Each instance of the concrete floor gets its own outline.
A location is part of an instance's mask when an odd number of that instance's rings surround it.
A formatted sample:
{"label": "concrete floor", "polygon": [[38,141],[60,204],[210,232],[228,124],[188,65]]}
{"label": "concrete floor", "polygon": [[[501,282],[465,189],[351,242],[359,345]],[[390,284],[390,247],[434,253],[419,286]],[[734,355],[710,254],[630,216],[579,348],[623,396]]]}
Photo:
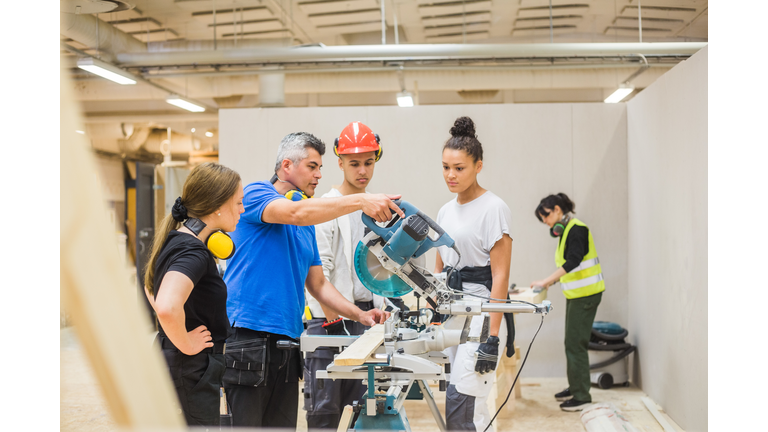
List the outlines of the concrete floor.
{"label": "concrete floor", "polygon": [[[86,432],[116,432],[120,430],[112,419],[87,359],[81,349],[73,328],[69,327],[61,330],[60,345],[60,431],[65,432],[73,431]],[[514,409],[510,410],[506,408],[495,422],[496,432],[513,431],[556,431],[563,432],[576,431],[585,432],[578,413],[568,413],[560,410],[552,395],[568,386],[565,378],[522,378],[521,383],[522,399],[510,399],[508,405],[513,403]],[[619,387],[608,390],[593,388],[591,393],[594,402],[610,402],[623,412],[628,421],[640,432],[663,432],[663,429],[642,403],[641,398],[647,396],[640,389],[633,387]],[[413,432],[432,432],[438,429],[424,400],[410,400],[404,405]],[[439,409],[444,413],[445,393],[432,389]],[[299,417],[297,427],[298,431],[306,431],[306,423],[300,401]],[[665,415],[666,419],[674,425],[670,418]],[[491,410],[496,411],[492,403]]]}

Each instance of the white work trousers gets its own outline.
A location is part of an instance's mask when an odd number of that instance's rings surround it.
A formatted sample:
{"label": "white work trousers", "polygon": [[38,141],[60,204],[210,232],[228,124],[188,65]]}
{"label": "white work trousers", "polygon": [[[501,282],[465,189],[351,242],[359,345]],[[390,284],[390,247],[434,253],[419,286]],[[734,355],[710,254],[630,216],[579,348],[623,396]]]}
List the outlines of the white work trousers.
{"label": "white work trousers", "polygon": [[[449,358],[451,366],[450,381],[458,393],[470,397],[464,398],[446,398],[446,418],[451,419],[449,413],[458,410],[473,413],[471,421],[475,424],[475,431],[481,432],[487,427],[494,413],[489,412],[487,400],[495,379],[495,370],[482,375],[475,371],[476,353],[480,343],[476,342],[467,342],[461,345],[448,348],[444,352]],[[499,347],[497,362],[499,362],[506,346],[507,332],[505,319],[502,315],[502,320],[499,330]],[[469,337],[478,337],[481,333],[484,316],[472,316]],[[448,430],[467,430],[466,423],[464,427],[459,424],[446,424]],[[466,404],[473,404],[475,407],[465,407]],[[488,430],[493,432],[493,427]]]}

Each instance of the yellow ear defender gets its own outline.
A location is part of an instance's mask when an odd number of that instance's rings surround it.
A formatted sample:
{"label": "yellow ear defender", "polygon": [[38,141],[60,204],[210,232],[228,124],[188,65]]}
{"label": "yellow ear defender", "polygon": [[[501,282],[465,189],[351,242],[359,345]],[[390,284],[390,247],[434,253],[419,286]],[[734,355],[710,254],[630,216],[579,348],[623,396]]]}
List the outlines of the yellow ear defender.
{"label": "yellow ear defender", "polygon": [[235,244],[229,235],[222,231],[215,231],[206,240],[206,245],[213,255],[219,259],[226,260],[232,257],[235,251]]}
{"label": "yellow ear defender", "polygon": [[298,201],[309,198],[305,193],[300,190],[296,189],[295,189],[288,191],[285,195],[286,198],[293,201]]}
{"label": "yellow ear defender", "polygon": [[[288,191],[284,196],[290,200],[295,201],[302,201],[300,200],[311,198],[311,197],[307,195],[302,191],[297,188]],[[270,181],[273,185],[279,180],[285,183],[285,181],[280,180],[276,173],[274,174]]]}
{"label": "yellow ear defender", "polygon": [[[231,258],[235,251],[235,244],[229,235],[222,231],[215,231],[204,241],[209,250],[216,258],[225,260]],[[189,218],[184,222],[184,226],[191,230],[195,235],[199,235],[202,230],[206,227],[206,224],[199,219],[195,218]]]}

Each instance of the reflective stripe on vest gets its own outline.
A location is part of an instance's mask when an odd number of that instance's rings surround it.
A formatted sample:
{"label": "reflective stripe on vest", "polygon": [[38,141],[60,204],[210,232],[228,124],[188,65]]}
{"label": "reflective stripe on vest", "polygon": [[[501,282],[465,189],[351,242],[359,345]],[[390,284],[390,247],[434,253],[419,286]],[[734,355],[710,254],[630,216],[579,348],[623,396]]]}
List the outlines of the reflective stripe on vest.
{"label": "reflective stripe on vest", "polygon": [[595,258],[587,260],[582,261],[579,266],[573,269],[569,272],[567,273],[574,273],[594,266],[598,264],[599,264],[599,258],[595,257]]}
{"label": "reflective stripe on vest", "polygon": [[[588,251],[579,265],[564,276],[560,278],[561,287],[565,297],[569,299],[585,297],[596,294],[605,290],[601,266],[596,251],[591,231],[589,231],[588,242]],[[587,227],[584,223],[573,217],[567,225],[556,251],[555,259],[557,267],[562,267],[566,261],[564,256],[567,237],[572,227],[576,225]]]}
{"label": "reflective stripe on vest", "polygon": [[572,282],[566,283],[561,282],[561,286],[564,291],[576,289],[586,287],[590,285],[595,284],[603,280],[603,274],[600,274]]}

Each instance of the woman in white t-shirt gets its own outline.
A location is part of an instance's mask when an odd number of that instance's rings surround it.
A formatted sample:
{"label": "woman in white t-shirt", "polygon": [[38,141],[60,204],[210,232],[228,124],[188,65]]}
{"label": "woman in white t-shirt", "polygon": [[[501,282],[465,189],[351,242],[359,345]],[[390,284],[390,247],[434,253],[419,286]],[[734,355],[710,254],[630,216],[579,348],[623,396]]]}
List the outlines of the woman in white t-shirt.
{"label": "woman in white t-shirt", "polygon": [[[437,222],[455,241],[461,257],[452,248],[438,247],[435,273],[450,270],[449,287],[486,298],[507,299],[512,240],[510,236],[511,210],[498,196],[478,185],[477,176],[483,168],[483,149],[476,136],[473,121],[467,117],[459,117],[450,131],[452,136],[444,145],[442,156],[443,176],[450,191],[456,194],[456,198],[444,205],[438,213]],[[495,378],[495,369],[507,340],[508,332],[514,338],[513,328],[507,326],[507,321],[502,313],[490,313],[490,336],[485,343],[469,342],[445,350],[451,362],[451,377],[446,396],[446,425],[448,430],[485,430],[491,419],[487,399]],[[480,336],[484,316],[475,316],[472,320],[469,337]],[[506,354],[510,357],[514,352],[513,347]]]}

